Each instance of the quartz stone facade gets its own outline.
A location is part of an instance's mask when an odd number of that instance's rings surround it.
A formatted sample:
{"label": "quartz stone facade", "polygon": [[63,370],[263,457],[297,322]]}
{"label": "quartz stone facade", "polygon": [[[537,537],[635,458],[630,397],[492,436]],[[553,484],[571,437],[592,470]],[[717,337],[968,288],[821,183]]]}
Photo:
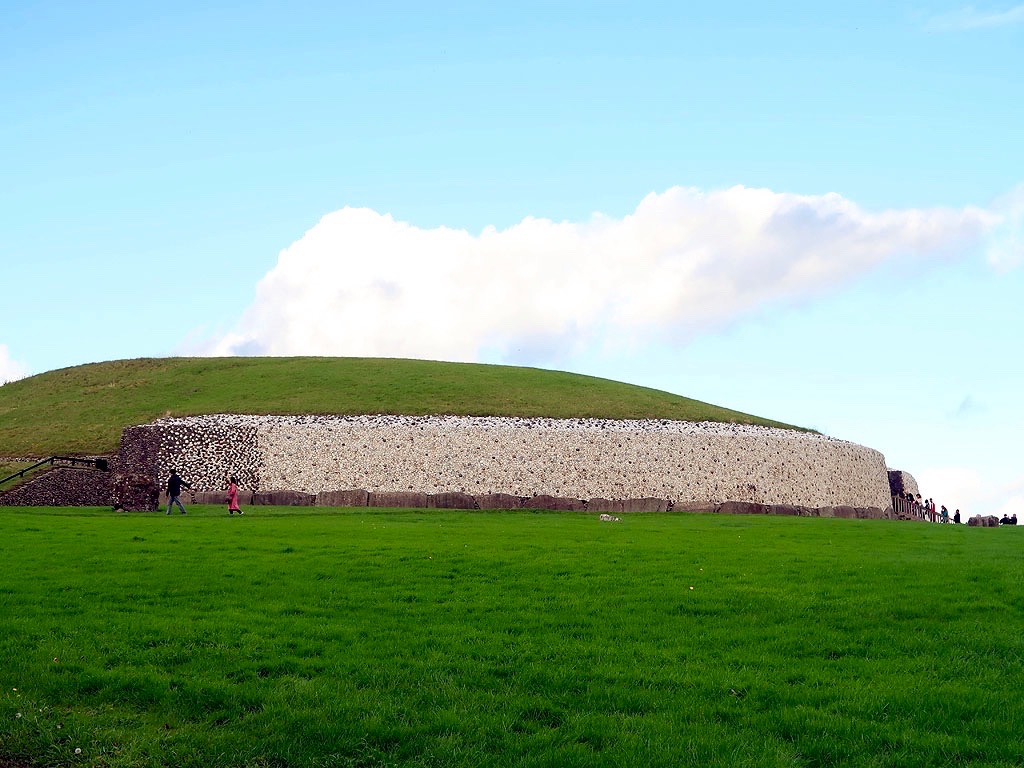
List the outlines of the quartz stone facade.
{"label": "quartz stone facade", "polygon": [[379,498],[384,494],[523,499],[545,496],[561,499],[619,501],[649,499],[654,508],[697,509],[730,501],[807,508],[854,508],[884,510],[890,506],[890,482],[883,455],[874,449],[817,434],[755,426],[661,420],[621,420],[427,416],[269,416],[215,415],[157,421],[124,430],[122,457],[128,474],[147,474],[160,483],[174,467],[199,493],[224,489],[228,475],[238,476],[242,487],[252,492],[292,491],[313,495],[359,489]]}

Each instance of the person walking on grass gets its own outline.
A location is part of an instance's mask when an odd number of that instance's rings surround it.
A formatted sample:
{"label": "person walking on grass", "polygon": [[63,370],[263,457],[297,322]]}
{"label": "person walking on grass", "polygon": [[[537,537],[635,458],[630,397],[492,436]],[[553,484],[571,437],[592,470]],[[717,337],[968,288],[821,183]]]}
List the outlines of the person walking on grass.
{"label": "person walking on grass", "polygon": [[170,515],[175,504],[179,507],[181,514],[186,514],[186,510],[180,499],[180,496],[182,487],[191,488],[190,484],[184,481],[173,468],[167,483],[168,503],[166,514]]}
{"label": "person walking on grass", "polygon": [[227,490],[227,499],[229,515],[230,515],[236,512],[240,515],[244,514],[239,506],[238,495],[238,481],[236,477],[232,476],[229,480],[229,486]]}

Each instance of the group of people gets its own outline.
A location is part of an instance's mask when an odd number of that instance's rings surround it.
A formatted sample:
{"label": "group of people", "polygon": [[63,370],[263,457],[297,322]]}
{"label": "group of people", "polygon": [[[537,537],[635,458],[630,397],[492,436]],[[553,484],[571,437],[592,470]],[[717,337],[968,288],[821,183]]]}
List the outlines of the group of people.
{"label": "group of people", "polygon": [[[182,488],[191,488],[190,484],[183,480],[178,474],[176,469],[172,469],[166,487],[168,498],[168,502],[166,514],[170,516],[175,505],[179,508],[181,514],[186,514],[186,508],[180,499]],[[244,514],[239,505],[239,496],[238,481],[236,477],[230,477],[225,500],[228,506],[229,516],[237,512],[240,516]]]}
{"label": "group of people", "polygon": [[[894,507],[901,513],[930,522],[961,524],[961,511],[957,508],[951,516],[945,505],[939,505],[938,510],[933,499],[923,499],[919,493],[915,495],[909,492],[894,497]],[[1003,514],[999,521],[999,525],[1017,526],[1017,518],[1016,514],[1011,515]]]}
{"label": "group of people", "polygon": [[909,492],[902,496],[897,496],[898,505],[902,511],[912,516],[930,522],[961,524],[960,510],[956,509],[952,516],[945,505],[939,505],[938,510],[934,499],[928,498],[923,500],[920,493],[915,495]]}

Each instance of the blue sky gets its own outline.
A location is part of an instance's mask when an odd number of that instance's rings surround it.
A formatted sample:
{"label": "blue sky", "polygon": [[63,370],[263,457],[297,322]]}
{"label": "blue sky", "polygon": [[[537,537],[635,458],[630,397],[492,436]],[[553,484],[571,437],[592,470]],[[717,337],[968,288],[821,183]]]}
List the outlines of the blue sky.
{"label": "blue sky", "polygon": [[1024,3],[703,3],[406,3],[114,3],[15,2],[0,6],[0,169],[0,254],[7,288],[0,318],[0,381],[100,360],[181,354],[365,354],[505,362],[577,371],[655,387],[810,427],[875,448],[919,479],[924,493],[968,514],[1006,510],[1024,514],[1024,476],[1016,431],[1024,421],[1020,298],[1024,293]]}

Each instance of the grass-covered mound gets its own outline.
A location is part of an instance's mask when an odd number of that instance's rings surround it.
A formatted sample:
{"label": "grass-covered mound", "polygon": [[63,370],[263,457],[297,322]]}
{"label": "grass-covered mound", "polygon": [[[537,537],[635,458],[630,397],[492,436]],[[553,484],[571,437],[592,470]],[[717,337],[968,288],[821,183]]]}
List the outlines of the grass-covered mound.
{"label": "grass-covered mound", "polygon": [[789,426],[665,392],[589,376],[531,368],[381,358],[244,358],[171,358],[126,360],[85,365],[48,372],[0,387],[0,456],[47,456],[60,453],[110,453],[116,450],[123,427],[163,417],[226,413],[277,414],[379,414],[549,417],[556,418],[591,417],[616,419],[653,418]]}
{"label": "grass-covered mound", "polygon": [[610,525],[580,514],[253,508],[231,519],[223,508],[195,507],[185,516],[127,515],[91,510],[0,509],[7,558],[0,558],[0,760],[114,768],[396,766],[578,766],[870,766],[900,768],[943,766],[1019,767],[1024,748],[1024,648],[1019,621],[1024,599],[1020,531],[838,520],[672,514],[631,516]]}

